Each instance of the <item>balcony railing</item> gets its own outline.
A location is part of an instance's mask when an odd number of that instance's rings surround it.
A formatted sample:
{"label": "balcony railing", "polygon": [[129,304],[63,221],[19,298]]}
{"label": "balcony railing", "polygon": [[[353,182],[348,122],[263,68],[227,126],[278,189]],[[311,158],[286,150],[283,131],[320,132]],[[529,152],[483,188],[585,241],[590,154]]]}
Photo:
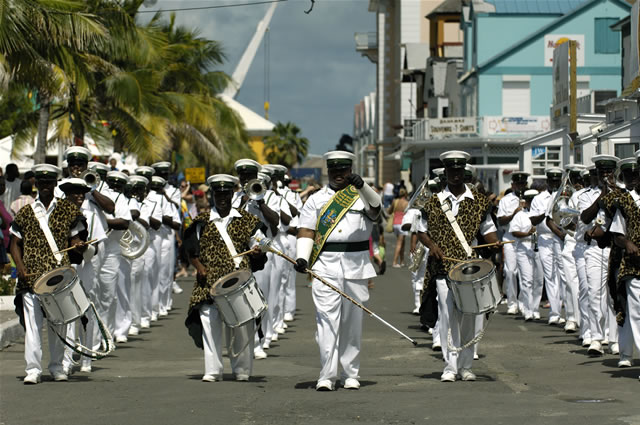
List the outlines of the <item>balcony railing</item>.
{"label": "balcony railing", "polygon": [[355,33],[356,50],[359,51],[375,49],[377,48],[377,32],[367,32],[365,33]]}
{"label": "balcony railing", "polygon": [[441,139],[451,137],[475,137],[498,138],[513,138],[528,137],[550,130],[550,118],[545,116],[510,117],[498,116],[485,116],[483,117],[468,117],[426,118],[415,121],[409,128],[405,129],[405,140],[421,141],[435,139]]}

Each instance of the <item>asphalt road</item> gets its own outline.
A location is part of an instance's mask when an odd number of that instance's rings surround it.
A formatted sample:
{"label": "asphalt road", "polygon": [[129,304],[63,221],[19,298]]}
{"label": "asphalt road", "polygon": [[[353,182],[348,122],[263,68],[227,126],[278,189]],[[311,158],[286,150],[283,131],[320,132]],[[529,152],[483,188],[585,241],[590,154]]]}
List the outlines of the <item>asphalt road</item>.
{"label": "asphalt road", "polygon": [[17,343],[0,352],[0,424],[15,425],[48,424],[137,424],[342,424],[346,423],[387,424],[437,423],[442,424],[640,424],[640,360],[630,369],[618,369],[615,355],[590,359],[575,337],[543,322],[528,323],[504,314],[504,305],[491,323],[479,349],[480,360],[473,362],[477,382],[440,383],[439,379],[443,365],[440,354],[431,350],[431,337],[419,328],[416,317],[410,314],[412,303],[408,270],[389,268],[385,275],[377,279],[368,306],[380,316],[420,342],[417,348],[373,319],[365,318],[361,366],[361,389],[357,391],[341,389],[328,393],[313,390],[319,369],[319,353],[314,339],[315,325],[313,304],[304,277],[298,279],[298,313],[288,330],[269,350],[267,359],[255,362],[254,375],[249,382],[233,382],[226,357],[225,382],[203,383],[203,353],[194,346],[183,325],[191,282],[180,281],[185,292],[174,297],[174,308],[168,317],[154,323],[151,329],[119,346],[112,356],[95,363],[92,374],[75,373],[66,384],[53,382],[46,372],[40,385],[24,386],[23,344]]}

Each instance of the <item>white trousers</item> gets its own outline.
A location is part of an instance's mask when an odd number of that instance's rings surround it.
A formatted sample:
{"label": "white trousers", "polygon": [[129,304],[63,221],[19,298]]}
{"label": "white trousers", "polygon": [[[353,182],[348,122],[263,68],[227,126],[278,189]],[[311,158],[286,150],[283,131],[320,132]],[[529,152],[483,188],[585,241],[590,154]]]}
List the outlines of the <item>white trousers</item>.
{"label": "white trousers", "polygon": [[534,294],[534,281],[535,259],[535,253],[530,241],[519,241],[516,249],[516,253],[518,268],[518,273],[520,280],[520,294],[519,298],[522,303],[522,311],[525,317],[532,316],[534,311],[538,311],[540,299],[538,299],[536,305]]}
{"label": "white trousers", "polygon": [[[334,383],[338,378],[338,365],[342,365],[342,378],[358,378],[360,366],[360,353],[362,330],[362,310],[316,279],[312,283],[312,295],[316,310],[316,322],[317,326],[316,339],[320,352],[321,369],[318,380],[330,380]],[[345,279],[341,277],[322,276],[327,281],[359,302],[364,304],[369,298],[369,293],[367,287],[367,279]]]}
{"label": "white trousers", "polygon": [[428,260],[428,255],[429,253],[427,249],[419,267],[415,272],[411,272],[411,283],[413,295],[414,304],[414,308],[420,308],[421,304],[421,294],[423,289],[424,283],[424,278]]}
{"label": "white trousers", "polygon": [[574,256],[574,252],[576,245],[576,240],[569,235],[566,235],[562,251],[562,256],[565,284],[565,291],[564,304],[567,321],[572,321],[576,323],[580,323],[579,296],[579,281],[576,263]]}
{"label": "white trousers", "polygon": [[226,344],[227,350],[231,363],[232,372],[237,375],[241,374],[250,376],[252,371],[253,353],[253,335],[255,331],[253,320],[249,321],[246,325],[233,329],[228,328],[223,322],[219,311],[215,304],[205,304],[200,309],[200,317],[203,329],[203,344],[204,352],[205,374],[214,375],[222,378],[223,370],[222,348],[223,346],[223,326],[225,330]]}
{"label": "white trousers", "polygon": [[448,336],[450,331],[453,347],[459,347],[474,338],[476,331],[476,319],[475,315],[466,315],[461,313],[455,308],[454,303],[453,296],[447,285],[446,279],[438,278],[436,281],[438,296],[438,319],[440,327],[440,335],[442,346],[442,352],[445,363],[444,372],[450,372],[457,374],[460,368],[471,369],[474,351],[473,346],[467,348],[458,353],[450,351],[448,347]]}
{"label": "white trousers", "polygon": [[268,341],[273,335],[280,319],[282,316],[282,306],[281,302],[283,301],[282,293],[283,271],[285,266],[283,258],[274,254],[269,261],[273,262],[270,270],[268,295],[265,294],[267,298],[267,303],[268,307],[266,312],[262,319],[266,322],[264,328],[265,337]]}
{"label": "white trousers", "polygon": [[[518,261],[516,253],[516,244],[507,244],[503,246],[503,257],[504,265],[503,269],[504,281],[504,287],[507,297],[508,307],[510,308],[518,306],[518,285],[516,277],[516,273],[518,272]],[[512,240],[515,238],[509,233],[505,233],[503,240]]]}
{"label": "white trousers", "polygon": [[162,246],[164,236],[162,230],[157,231],[154,237],[153,241],[155,249],[154,252],[156,256],[153,276],[152,289],[152,315],[157,315],[160,311],[160,301],[163,289],[161,284],[162,264],[164,260],[162,256],[163,249]]}
{"label": "white trousers", "polygon": [[99,313],[111,333],[114,334],[115,329],[117,302],[116,303],[118,281],[121,259],[122,259],[120,246],[117,240],[108,239],[104,245],[104,251],[100,268],[96,268],[98,277],[97,299],[98,303],[96,306]]}
{"label": "white trousers", "polygon": [[561,241],[555,235],[538,238],[539,253],[543,268],[544,277],[547,295],[550,305],[549,319],[554,318],[559,318],[561,314],[562,303],[561,294],[561,284],[562,250]]}
{"label": "white trousers", "polygon": [[[38,297],[34,294],[30,293],[23,293],[23,308],[25,323],[25,356],[26,366],[25,370],[27,374],[34,372],[42,374],[42,343],[41,334],[43,325],[47,327],[50,358],[48,368],[51,373],[58,373],[63,371],[64,345],[52,329],[48,320],[46,323],[40,305]],[[62,337],[66,337],[66,325],[61,326],[54,326]]]}
{"label": "white trousers", "polygon": [[639,354],[640,352],[640,278],[631,278],[626,280],[625,284],[627,293],[627,298],[626,317],[623,327],[619,328],[619,348],[621,357],[632,358],[634,343]]}
{"label": "white trousers", "polygon": [[[285,298],[284,303],[284,313],[288,313],[295,316],[296,304],[296,276],[297,274],[293,267],[287,262],[285,265],[285,269],[284,273],[287,277],[284,289]],[[288,235],[288,254],[291,258],[296,259],[296,236]]]}
{"label": "white trousers", "polygon": [[610,248],[601,249],[593,242],[584,252],[586,275],[588,286],[588,293],[591,333],[591,339],[601,341],[605,339],[608,331],[608,338],[610,342],[617,342],[617,327],[613,311],[613,302],[609,294],[607,282],[608,274],[608,264],[610,253]]}
{"label": "white trousers", "polygon": [[141,295],[142,299],[141,304],[141,320],[150,320],[155,305],[157,308],[158,288],[158,278],[157,280],[158,268],[156,267],[157,261],[157,250],[156,238],[158,238],[155,230],[150,230],[150,234],[151,240],[148,248],[143,255],[144,261],[144,270],[142,274],[142,291]]}
{"label": "white trousers", "polygon": [[[267,261],[263,269],[254,272],[254,276],[258,285],[258,286],[267,301],[269,298],[269,282],[271,271],[273,264],[273,259],[275,255],[271,253],[267,253]],[[269,313],[269,303],[267,309],[263,315],[260,322],[260,328],[263,335],[263,339],[260,339],[256,328],[255,341],[255,345],[256,349],[262,349],[262,342],[264,342],[266,334],[268,319],[267,321],[267,316]]]}
{"label": "white trousers", "polygon": [[129,305],[131,312],[131,325],[135,326],[139,328],[141,323],[142,311],[142,300],[145,260],[144,255],[131,262],[131,281]]}
{"label": "white trousers", "polygon": [[117,297],[116,320],[116,328],[114,333],[116,337],[121,336],[126,337],[132,322],[132,318],[129,300],[131,287],[131,272],[132,268],[130,260],[123,257],[120,258],[120,269],[118,275]]}
{"label": "white trousers", "polygon": [[161,259],[158,265],[159,272],[158,276],[159,294],[159,311],[165,313],[171,306],[171,302],[172,286],[174,274],[174,269],[175,257],[174,252],[175,246],[175,238],[172,230],[165,229],[161,229],[160,235],[161,235],[160,251],[159,258]]}

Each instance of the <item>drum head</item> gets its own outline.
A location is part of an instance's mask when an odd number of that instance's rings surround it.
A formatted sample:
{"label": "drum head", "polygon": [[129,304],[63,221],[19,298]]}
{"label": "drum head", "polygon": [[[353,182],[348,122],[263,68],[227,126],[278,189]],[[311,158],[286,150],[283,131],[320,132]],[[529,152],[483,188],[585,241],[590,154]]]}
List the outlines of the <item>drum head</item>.
{"label": "drum head", "polygon": [[462,282],[471,282],[485,277],[490,274],[494,267],[493,263],[491,261],[483,259],[474,259],[459,263],[449,271],[449,278],[451,281]]}
{"label": "drum head", "polygon": [[71,267],[65,266],[50,271],[41,276],[34,284],[34,292],[37,294],[48,294],[56,292],[56,290],[63,288],[75,279],[77,275],[75,270]]}
{"label": "drum head", "polygon": [[211,289],[210,292],[213,297],[220,296],[236,291],[238,287],[239,287],[249,280],[252,276],[251,272],[247,270],[239,270],[224,276],[217,281],[215,283]]}

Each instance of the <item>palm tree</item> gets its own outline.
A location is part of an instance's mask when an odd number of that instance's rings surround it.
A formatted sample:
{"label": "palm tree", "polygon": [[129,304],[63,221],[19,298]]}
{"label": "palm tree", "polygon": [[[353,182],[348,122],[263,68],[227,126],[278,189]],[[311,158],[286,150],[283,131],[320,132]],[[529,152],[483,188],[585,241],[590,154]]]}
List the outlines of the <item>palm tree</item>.
{"label": "palm tree", "polygon": [[266,160],[271,163],[284,165],[289,168],[295,165],[303,162],[308,152],[309,140],[301,135],[301,129],[291,122],[285,124],[278,122],[273,131],[274,135],[266,138],[264,148]]}

